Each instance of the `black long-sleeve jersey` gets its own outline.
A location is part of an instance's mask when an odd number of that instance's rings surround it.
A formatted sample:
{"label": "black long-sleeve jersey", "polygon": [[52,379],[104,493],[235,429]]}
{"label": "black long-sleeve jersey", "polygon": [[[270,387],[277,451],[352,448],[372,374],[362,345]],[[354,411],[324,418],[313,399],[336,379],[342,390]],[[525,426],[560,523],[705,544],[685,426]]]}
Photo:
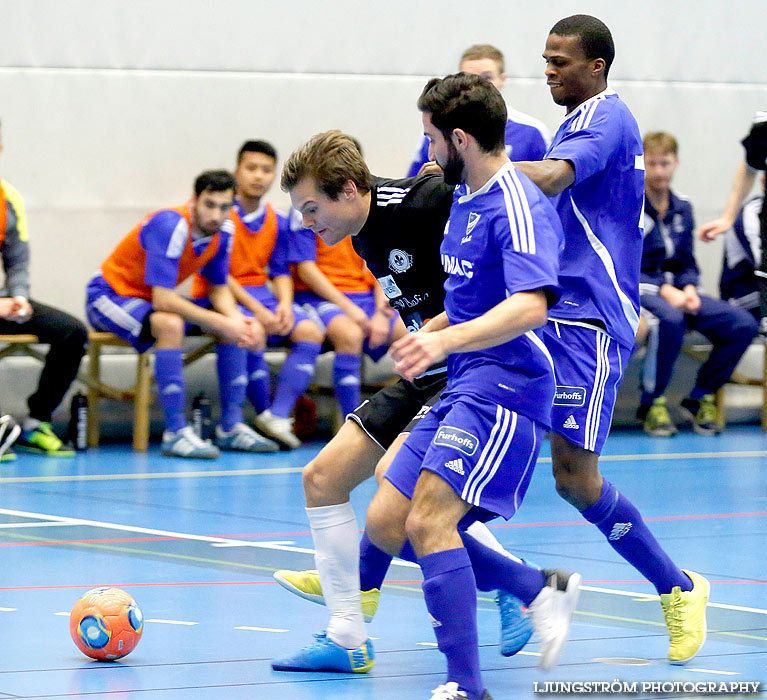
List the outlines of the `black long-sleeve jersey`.
{"label": "black long-sleeve jersey", "polygon": [[446,184],[440,175],[426,175],[399,179],[374,178],[369,217],[361,230],[353,239],[354,247],[383,288],[391,306],[398,311],[410,333],[418,330],[427,321],[443,311],[445,273],[442,267],[439,251],[453,199],[454,187]]}

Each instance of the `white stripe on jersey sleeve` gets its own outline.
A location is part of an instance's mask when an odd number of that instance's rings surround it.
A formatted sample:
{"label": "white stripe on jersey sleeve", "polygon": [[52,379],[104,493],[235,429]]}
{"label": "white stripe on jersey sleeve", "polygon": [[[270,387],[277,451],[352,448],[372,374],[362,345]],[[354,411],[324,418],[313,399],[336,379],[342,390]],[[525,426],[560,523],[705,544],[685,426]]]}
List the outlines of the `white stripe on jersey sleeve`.
{"label": "white stripe on jersey sleeve", "polygon": [[512,169],[508,171],[507,175],[510,179],[519,195],[522,206],[522,214],[525,220],[525,225],[528,238],[527,245],[528,249],[527,252],[534,255],[536,251],[534,225],[528,200],[522,184],[516,171]]}
{"label": "white stripe on jersey sleeve", "polygon": [[586,129],[590,124],[598,107],[600,102],[604,100],[604,96],[598,96],[595,101],[593,105],[588,112],[588,113],[581,128]]}
{"label": "white stripe on jersey sleeve", "polygon": [[749,243],[756,268],[760,268],[762,256],[760,229],[760,214],[763,204],[763,197],[757,196],[746,203],[743,208],[743,225],[745,236]]}
{"label": "white stripe on jersey sleeve", "polygon": [[185,248],[189,232],[187,222],[185,218],[181,216],[170,238],[168,246],[166,250],[166,257],[172,259],[176,259],[180,258]]}
{"label": "white stripe on jersey sleeve", "polygon": [[498,181],[500,187],[503,193],[505,205],[511,233],[512,247],[514,251],[519,252],[521,248],[520,243],[520,235],[517,224],[516,217],[512,204],[511,197],[508,187],[503,181],[501,177]]}
{"label": "white stripe on jersey sleeve", "polygon": [[521,204],[518,194],[515,189],[505,177],[501,177],[498,182],[504,193],[504,198],[506,201],[506,210],[511,222],[512,215],[513,217],[515,230],[518,231],[518,239],[511,239],[515,252],[528,253],[528,240],[529,236],[525,226],[525,221],[521,211]]}
{"label": "white stripe on jersey sleeve", "polygon": [[377,188],[376,205],[383,207],[392,204],[398,204],[402,202],[404,198],[410,190],[410,188],[404,188],[384,186]]}

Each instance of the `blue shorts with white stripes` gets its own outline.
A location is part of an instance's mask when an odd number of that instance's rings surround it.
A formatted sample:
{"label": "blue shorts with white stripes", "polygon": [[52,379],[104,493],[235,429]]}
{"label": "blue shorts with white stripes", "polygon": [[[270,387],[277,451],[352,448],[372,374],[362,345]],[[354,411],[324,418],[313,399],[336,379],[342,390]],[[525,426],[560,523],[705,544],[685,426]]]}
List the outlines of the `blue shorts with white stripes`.
{"label": "blue shorts with white stripes", "polygon": [[[295,296],[295,302],[301,306],[304,312],[310,316],[315,323],[325,331],[333,319],[340,315],[344,315],[344,311],[337,305],[309,291],[296,291]],[[376,309],[376,302],[374,290],[370,290],[366,292],[344,292],[342,293],[365,312],[370,319],[374,316]],[[388,343],[371,349],[366,338],[362,350],[375,361],[380,360],[388,351]],[[390,320],[389,327],[390,337],[398,316],[396,312]]]}
{"label": "blue shorts with white stripes", "polygon": [[147,319],[153,308],[151,302],[141,298],[125,297],[116,293],[100,274],[89,281],[86,291],[86,313],[88,321],[93,328],[99,331],[111,332],[130,343],[138,352],[143,353],[154,345],[155,340],[149,331]]}
{"label": "blue shorts with white stripes", "polygon": [[544,426],[524,416],[478,396],[446,394],[416,425],[388,468],[385,478],[407,498],[411,500],[421,469],[428,469],[444,479],[462,500],[490,514],[511,518],[521,503],[529,484],[546,430]]}
{"label": "blue shorts with white stripes", "polygon": [[631,351],[619,344],[602,329],[587,323],[549,320],[543,331],[545,344],[551,354],[557,384],[551,418],[552,431],[561,435],[571,442],[592,452],[600,453],[609,432],[618,391]]}

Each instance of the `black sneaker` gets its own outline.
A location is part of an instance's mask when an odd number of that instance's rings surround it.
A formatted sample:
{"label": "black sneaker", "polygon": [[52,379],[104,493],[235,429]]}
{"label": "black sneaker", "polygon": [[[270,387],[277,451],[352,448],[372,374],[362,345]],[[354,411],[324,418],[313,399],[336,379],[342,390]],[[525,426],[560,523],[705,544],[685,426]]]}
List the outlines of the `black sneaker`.
{"label": "black sneaker", "polygon": [[681,407],[689,416],[692,421],[695,432],[702,435],[715,435],[721,432],[723,428],[714,399],[714,394],[706,394],[699,400],[688,398],[684,399],[681,403]]}

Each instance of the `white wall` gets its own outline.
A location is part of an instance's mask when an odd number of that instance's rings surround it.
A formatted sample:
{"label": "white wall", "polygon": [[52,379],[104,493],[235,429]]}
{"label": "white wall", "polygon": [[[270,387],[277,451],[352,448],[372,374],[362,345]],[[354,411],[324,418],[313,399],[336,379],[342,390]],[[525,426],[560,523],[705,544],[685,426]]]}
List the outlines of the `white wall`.
{"label": "white wall", "polygon": [[[724,203],[732,173],[742,153],[739,143],[755,110],[767,108],[767,80],[761,62],[767,11],[764,0],[634,1],[517,1],[396,0],[386,3],[343,0],[271,2],[253,0],[0,0],[0,113],[5,147],[0,172],[26,196],[31,231],[33,296],[82,316],[83,285],[116,243],[148,210],[185,201],[197,172],[210,167],[232,167],[235,151],[245,138],[271,139],[283,156],[314,132],[338,126],[360,138],[373,172],[393,176],[405,172],[419,137],[419,118],[414,103],[426,78],[453,70],[464,47],[477,42],[494,43],[506,53],[510,80],[505,92],[509,103],[542,119],[555,131],[561,115],[544,84],[541,53],[547,32],[557,19],[581,11],[603,18],[613,32],[618,53],[609,81],[633,109],[643,130],[666,128],[680,137],[682,163],[677,179],[678,189],[691,197],[701,223],[716,214]],[[717,245],[698,250],[707,288],[715,291],[721,254]],[[284,205],[286,197],[275,188],[272,199]]]}

